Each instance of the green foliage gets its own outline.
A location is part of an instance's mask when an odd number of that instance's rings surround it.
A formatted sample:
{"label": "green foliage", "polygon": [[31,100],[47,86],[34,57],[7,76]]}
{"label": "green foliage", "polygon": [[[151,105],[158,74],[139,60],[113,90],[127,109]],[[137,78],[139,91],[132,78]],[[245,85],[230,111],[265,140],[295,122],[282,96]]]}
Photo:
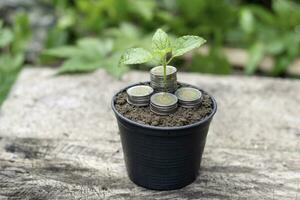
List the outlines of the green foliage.
{"label": "green foliage", "polygon": [[203,55],[199,53],[196,53],[193,57],[190,64],[187,67],[189,71],[194,72],[207,73],[218,74],[222,75],[229,74],[232,72],[232,67],[225,57],[217,50],[219,49],[212,49],[210,53],[207,55]]}
{"label": "green foliage", "polygon": [[165,32],[160,29],[158,29],[153,36],[152,41],[152,50],[154,54],[158,54],[164,56],[168,53],[172,51],[171,43],[169,38],[167,34]]}
{"label": "green foliage", "polygon": [[[246,75],[255,73],[261,60],[265,56],[271,56],[276,60],[270,75],[277,76],[285,73],[287,68],[300,54],[300,2],[295,0],[272,0],[269,7],[262,6],[262,1],[238,0],[153,0],[78,0],[74,1],[58,0],[43,0],[42,4],[51,10],[56,19],[54,25],[48,30],[44,45],[45,52],[40,55],[39,64],[58,64],[64,61],[58,73],[71,73],[92,71],[99,68],[103,68],[118,78],[127,68],[118,66],[118,62],[125,49],[140,47],[144,49],[148,49],[148,53],[139,50],[127,54],[132,55],[137,53],[141,57],[135,56],[133,61],[129,55],[127,63],[138,63],[147,61],[151,58],[146,64],[133,66],[140,69],[160,63],[165,65],[174,58],[183,54],[191,49],[199,46],[205,41],[195,37],[184,36],[175,40],[176,36],[188,33],[195,35],[201,35],[209,40],[211,49],[208,55],[197,54],[190,60],[186,57],[177,61],[184,70],[199,72],[223,74],[231,73],[232,68],[220,50],[223,46],[227,46],[247,49],[249,57],[245,69]],[[4,23],[0,20],[0,58],[1,62],[0,101],[6,94],[2,88],[9,88],[9,84],[4,79],[14,80],[17,69],[24,63],[26,46],[31,31],[27,15],[19,10],[13,18],[4,17],[9,20]],[[151,48],[151,33],[160,27],[171,32],[175,35],[167,36],[163,31],[159,31],[153,39],[155,44]]]}
{"label": "green foliage", "polygon": [[23,63],[23,57],[21,54],[17,56],[12,56],[8,54],[2,54],[0,57],[0,106],[5,99],[10,90],[10,89],[16,78],[20,69],[20,68]]}
{"label": "green foliage", "polygon": [[[278,59],[274,67],[274,74],[282,73],[285,69],[282,63],[287,63],[288,60],[293,61],[298,52],[297,41],[293,35],[299,21],[299,4],[288,0],[273,0],[273,12],[256,5],[241,4],[239,0],[219,0],[203,1],[193,0],[189,1],[181,0],[167,1],[127,0],[106,0],[100,1],[86,0],[80,0],[75,2],[63,1],[54,1],[55,11],[58,17],[57,23],[49,33],[46,48],[55,47],[64,44],[73,44],[72,38],[79,38],[83,36],[91,36],[100,35],[100,39],[104,37],[113,36],[115,49],[121,50],[129,46],[134,47],[139,46],[144,47],[148,45],[140,39],[148,37],[143,32],[147,32],[151,31],[158,26],[163,26],[177,35],[188,32],[194,34],[201,34],[210,39],[211,45],[215,48],[221,48],[223,44],[240,47],[244,47],[249,49],[249,60],[245,72],[250,74],[255,72],[260,59],[266,55],[271,55]],[[123,21],[132,21],[144,31],[136,34],[133,30],[133,34],[130,34],[132,25]],[[162,53],[159,47],[153,58],[159,58],[161,54],[166,54],[166,52],[170,52],[170,48],[160,47],[166,51]],[[169,45],[171,41],[165,41],[164,45]],[[158,39],[164,39],[160,32]],[[263,46],[264,52],[256,45]],[[289,46],[291,40],[297,42]],[[278,36],[287,35],[282,38],[278,38]],[[285,62],[282,62],[283,58],[287,58]]]}
{"label": "green foliage", "polygon": [[[84,0],[72,1],[44,0],[54,7],[55,14],[58,18],[56,24],[49,32],[45,47],[46,49],[60,46],[73,45],[78,40],[83,37],[110,38],[114,40],[114,51],[124,51],[125,48],[139,46],[147,49],[151,49],[151,53],[154,54],[153,50],[149,46],[148,34],[154,31],[158,27],[162,27],[178,36],[187,33],[195,35],[201,35],[210,41],[209,45],[216,49],[220,49],[223,45],[247,49],[249,56],[245,69],[245,74],[254,74],[262,58],[268,54],[275,58],[275,64],[273,68],[272,75],[279,75],[285,72],[287,66],[299,56],[299,43],[300,6],[299,2],[290,0],[273,0],[271,4],[272,8],[263,7],[261,4],[254,4],[244,0],[211,0],[207,1],[191,0],[154,1],[142,0]],[[169,54],[171,49],[167,46],[172,42],[172,37],[169,41],[160,41],[163,46],[158,47],[152,60],[161,59],[161,54]],[[205,56],[205,59],[210,59],[222,57],[222,60],[227,59],[220,53]],[[161,31],[157,36],[157,40],[162,40],[166,38]],[[219,59],[216,59],[215,64],[219,63]],[[187,41],[182,40],[183,45]],[[163,48],[165,52],[161,52]],[[220,66],[220,74],[222,70]],[[187,62],[184,65],[191,63]]]}
{"label": "green foliage", "polygon": [[[152,40],[152,51],[150,52],[142,48],[135,48],[127,49],[121,57],[120,62],[122,64],[139,64],[147,62],[156,57],[159,57],[160,63],[164,69],[164,79],[166,82],[166,67],[169,62],[175,57],[182,55],[187,52],[199,47],[206,42],[204,39],[198,36],[183,36],[177,39],[172,43],[167,34],[163,30],[159,29],[153,34]],[[167,57],[170,52],[171,56],[169,61]]]}
{"label": "green foliage", "polygon": [[265,49],[264,45],[260,43],[255,43],[251,48],[249,52],[249,56],[247,64],[245,67],[245,70],[246,74],[253,74],[255,71],[258,65],[263,58],[264,55],[266,50]]}
{"label": "green foliage", "polygon": [[240,23],[241,29],[245,31],[245,33],[250,34],[254,32],[255,24],[254,26],[255,21],[254,17],[252,13],[249,9],[242,9],[240,15],[241,15],[240,18]]}
{"label": "green foliage", "polygon": [[125,65],[134,64],[139,64],[147,62],[151,60],[153,56],[152,55],[150,52],[142,48],[130,48],[132,49],[127,49],[121,57],[120,62],[122,64],[127,64]]}
{"label": "green foliage", "polygon": [[[107,29],[103,34],[102,38],[88,37],[80,39],[76,42],[76,45],[60,46],[53,48],[47,49],[43,51],[43,56],[52,57],[65,60],[59,69],[59,73],[75,73],[88,72],[93,71],[99,68],[103,68],[111,74],[118,78],[120,78],[123,73],[127,71],[127,67],[118,68],[119,63],[118,62],[121,56],[121,52],[122,52],[129,46],[133,46],[137,45],[142,46],[146,48],[148,43],[143,35],[137,27],[131,24],[127,23],[122,23],[119,28],[115,28]],[[144,53],[138,50],[137,50],[136,54],[140,54]],[[128,60],[127,62],[132,62],[132,60]],[[143,55],[147,57],[147,54]],[[137,60],[137,57],[133,58]],[[146,58],[140,57],[142,59]]]}
{"label": "green foliage", "polygon": [[156,2],[147,0],[80,0],[72,1],[46,0],[50,6],[54,6],[55,15],[59,17],[56,24],[50,31],[50,33],[46,42],[46,48],[51,48],[58,44],[53,38],[59,38],[59,40],[68,43],[72,36],[76,38],[85,37],[97,34],[103,34],[107,28],[116,27],[126,21],[136,20],[146,23],[154,18],[154,11],[158,6]]}
{"label": "green foliage", "polygon": [[273,3],[273,12],[266,10],[256,6],[246,7],[241,10],[241,16],[240,20],[241,28],[245,36],[245,43],[249,51],[249,58],[245,70],[246,74],[253,74],[262,58],[267,55],[271,55],[275,60],[275,65],[274,65],[271,73],[274,75],[279,75],[283,73],[292,61],[298,57],[300,53],[300,35],[297,29],[300,23],[300,4],[288,0],[275,0]]}
{"label": "green foliage", "polygon": [[206,42],[206,40],[198,36],[183,36],[181,37],[176,39],[174,43],[173,48],[172,56],[175,57],[180,56],[194,49],[199,47]]}
{"label": "green foliage", "polygon": [[24,51],[26,47],[26,43],[30,35],[28,19],[27,15],[23,13],[20,13],[15,16],[13,24],[11,28],[4,27],[3,23],[0,19],[0,80],[0,104],[3,102],[16,78],[19,71],[24,62]]}
{"label": "green foliage", "polygon": [[17,13],[15,17],[14,22],[12,29],[13,33],[13,40],[11,46],[11,51],[13,54],[17,54],[24,51],[26,47],[26,45],[31,34],[30,28],[29,21],[28,17],[26,13]]}
{"label": "green foliage", "polygon": [[[176,39],[172,44],[167,34],[162,30],[158,29],[153,36],[152,41],[152,51],[150,52],[142,48],[135,48],[127,49],[122,56],[120,60],[120,64],[139,64],[147,62],[156,57],[159,56],[159,59],[162,65],[167,64],[175,57],[182,55],[187,52],[199,47],[206,42],[204,39],[198,36],[183,36]],[[168,53],[171,53],[171,58],[167,61],[167,57]]]}
{"label": "green foliage", "polygon": [[63,46],[46,50],[42,53],[45,55],[61,58],[67,58],[63,63],[59,69],[58,73],[62,74],[63,73],[69,73],[86,72],[93,71],[98,68],[105,67],[105,60],[110,59],[108,56],[112,51],[113,45],[111,40],[102,40],[94,38],[83,38],[78,40],[76,45],[72,46]]}
{"label": "green foliage", "polygon": [[10,29],[6,28],[2,28],[3,24],[2,20],[1,22],[0,20],[0,48],[2,48],[8,45],[12,42],[13,38],[13,33]]}
{"label": "green foliage", "polygon": [[172,28],[176,33],[180,34],[189,33],[197,35],[200,34],[207,38],[213,37],[216,32],[219,32],[225,35],[235,25],[237,18],[237,10],[236,3],[231,0],[209,0],[205,1],[193,0],[185,1],[187,0],[179,0],[175,1],[176,5],[176,9],[174,12],[173,16],[169,19],[168,23],[170,23]]}
{"label": "green foliage", "polygon": [[130,23],[125,22],[121,23],[119,27],[115,27],[104,30],[103,37],[108,37],[113,39],[114,41],[114,48],[118,51],[122,51],[122,52],[126,49],[130,47],[133,47],[140,46],[144,48],[151,48],[151,44],[149,42],[149,38],[150,40],[151,36],[147,35],[138,27]]}

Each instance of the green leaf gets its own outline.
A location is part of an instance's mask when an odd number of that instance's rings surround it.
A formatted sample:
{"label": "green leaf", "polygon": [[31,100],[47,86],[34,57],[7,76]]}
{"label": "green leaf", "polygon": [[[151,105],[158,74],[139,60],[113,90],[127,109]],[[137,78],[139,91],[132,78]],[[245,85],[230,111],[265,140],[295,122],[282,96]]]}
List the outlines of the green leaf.
{"label": "green leaf", "polygon": [[186,53],[187,52],[199,47],[206,42],[206,40],[198,36],[194,36],[186,35],[188,36],[183,36],[176,39],[173,46],[172,57],[175,57],[180,56]]}
{"label": "green leaf", "polygon": [[148,51],[142,48],[130,48],[132,49],[127,49],[121,57],[119,63],[120,64],[139,64],[147,62],[151,60],[152,58],[152,54]]}
{"label": "green leaf", "polygon": [[58,74],[72,73],[76,73],[89,72],[96,70],[98,68],[100,68],[103,62],[102,61],[88,62],[88,61],[81,58],[75,58],[77,57],[66,60],[63,64],[62,64],[58,71]]}
{"label": "green leaf", "polygon": [[20,54],[16,54],[13,59],[12,63],[12,67],[15,69],[20,69],[18,68],[22,67],[23,63],[24,63],[25,57],[23,53],[18,53]]}
{"label": "green leaf", "polygon": [[255,20],[252,12],[251,9],[244,8],[246,9],[242,9],[240,14],[240,18],[239,22],[242,29],[247,33],[248,33],[248,34],[253,32],[255,27]]}
{"label": "green leaf", "polygon": [[277,38],[279,39],[273,40],[269,42],[266,41],[265,44],[266,48],[266,52],[273,55],[277,55],[281,53],[285,50],[285,41],[283,37],[281,36],[282,37]]}
{"label": "green leaf", "polygon": [[11,30],[7,29],[3,29],[1,30],[0,31],[0,48],[4,47],[10,44],[13,40],[13,34]]}
{"label": "green leaf", "polygon": [[2,72],[7,73],[9,72],[18,70],[22,65],[24,61],[24,55],[22,54],[21,53],[14,56],[10,55],[12,54],[2,54],[0,57],[0,75],[1,73]]}
{"label": "green leaf", "polygon": [[[255,17],[256,18],[255,23],[257,23],[259,21],[266,25],[276,26],[276,18],[275,18],[273,13],[263,7],[259,6],[249,6],[248,8],[250,9],[252,13]],[[255,31],[257,31],[256,29]]]}
{"label": "green leaf", "polygon": [[230,74],[232,71],[232,67],[227,59],[219,50],[220,49],[211,49],[208,55],[204,55],[197,53],[193,56],[191,61],[187,66],[188,70],[194,72],[206,73],[217,74]]}
{"label": "green leaf", "polygon": [[[98,56],[104,56],[111,52],[113,48],[113,41],[109,39],[103,40],[102,40],[95,38],[91,38],[87,37],[89,38],[83,38],[78,40],[77,42],[77,46],[86,52],[87,57],[92,57],[96,59],[100,57]],[[89,54],[90,56],[87,55]],[[92,56],[93,55],[95,56]]]}
{"label": "green leaf", "polygon": [[77,47],[73,46],[62,46],[60,47],[48,49],[44,51],[43,52],[44,55],[46,55],[61,58],[66,58],[75,57],[79,56],[83,54],[82,50]]}
{"label": "green leaf", "polygon": [[105,64],[104,64],[106,71],[115,77],[119,79],[121,78],[123,74],[129,70],[129,68],[127,66],[119,67],[118,64],[120,58],[120,54],[118,53],[114,53],[114,54],[105,60]]}
{"label": "green leaf", "polygon": [[57,23],[57,27],[61,29],[66,29],[66,28],[74,26],[76,22],[75,14],[75,10],[69,9],[65,9],[63,14],[59,17]]}
{"label": "green leaf", "polygon": [[10,89],[14,82],[17,77],[17,75],[21,68],[22,63],[23,65],[24,58],[23,54],[17,54],[16,56],[12,56],[11,54],[6,53],[2,53],[0,56],[0,105],[4,100],[9,92]]}
{"label": "green leaf", "polygon": [[11,51],[14,53],[19,53],[23,52],[26,48],[27,43],[29,38],[31,34],[31,30],[30,26],[29,19],[28,15],[24,12],[19,12],[13,17],[15,17],[13,25],[13,29],[14,39],[12,42],[11,47]]}
{"label": "green leaf", "polygon": [[141,37],[141,33],[140,28],[139,29],[136,25],[126,22],[122,22],[118,27],[110,28],[109,28],[104,31],[104,35],[106,36],[123,39],[127,40],[128,38],[132,39],[136,39]]}
{"label": "green leaf", "polygon": [[284,73],[284,72],[288,67],[293,60],[294,59],[292,59],[286,55],[282,56],[279,56],[276,60],[275,64],[272,69],[272,75],[277,76],[278,76],[283,73]]}
{"label": "green leaf", "polygon": [[46,55],[61,58],[69,58],[82,57],[82,58],[87,60],[88,61],[95,61],[105,57],[108,54],[112,51],[113,45],[113,41],[109,39],[105,40],[101,40],[94,38],[82,38],[77,41],[77,45],[75,46],[65,46],[49,49],[44,51],[43,54]]}
{"label": "green leaf", "polygon": [[152,39],[152,50],[156,53],[158,53],[162,55],[162,56],[172,51],[171,43],[168,36],[163,30],[159,29],[155,32],[155,33]]}
{"label": "green leaf", "polygon": [[147,20],[151,20],[155,14],[154,9],[155,8],[157,3],[155,1],[143,0],[132,0],[134,1],[130,1],[129,5],[132,11],[133,12],[139,15],[145,19]]}
{"label": "green leaf", "polygon": [[245,73],[248,74],[253,74],[255,71],[258,65],[263,58],[263,57],[265,53],[265,48],[263,44],[261,43],[256,43],[250,48],[249,52],[249,56],[245,69]]}

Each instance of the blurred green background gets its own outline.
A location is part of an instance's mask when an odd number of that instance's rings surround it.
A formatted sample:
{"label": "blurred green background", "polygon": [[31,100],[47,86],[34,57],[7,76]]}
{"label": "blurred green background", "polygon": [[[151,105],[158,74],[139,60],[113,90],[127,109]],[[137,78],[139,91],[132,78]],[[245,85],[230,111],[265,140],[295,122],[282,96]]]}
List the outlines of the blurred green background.
{"label": "blurred green background", "polygon": [[[199,51],[194,51],[192,55],[188,55],[171,63],[182,71],[217,74],[236,74],[259,75],[281,77],[298,77],[297,70],[289,70],[290,66],[300,57],[300,2],[295,0],[138,0],[0,0],[0,104],[5,99],[21,68],[26,65],[37,66],[47,66],[59,68],[58,73],[83,73],[92,71],[98,68],[104,68],[115,77],[119,78],[128,68],[118,68],[117,64],[121,53],[127,48],[137,46],[150,47],[152,34],[158,28],[162,28],[172,36],[177,36],[190,34],[204,37],[209,43]],[[131,68],[143,70],[148,69],[147,65],[138,65]],[[270,63],[260,66],[266,55]]]}

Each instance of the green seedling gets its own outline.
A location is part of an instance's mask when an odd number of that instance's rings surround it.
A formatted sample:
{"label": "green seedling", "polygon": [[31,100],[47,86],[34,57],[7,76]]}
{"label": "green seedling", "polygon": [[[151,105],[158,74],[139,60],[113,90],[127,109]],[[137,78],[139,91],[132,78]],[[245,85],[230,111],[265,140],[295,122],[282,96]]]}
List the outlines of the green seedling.
{"label": "green seedling", "polygon": [[174,58],[182,55],[194,49],[199,47],[207,41],[199,36],[188,35],[180,37],[176,39],[172,43],[166,32],[162,31],[164,30],[158,29],[153,36],[152,41],[152,47],[151,51],[141,48],[131,48],[126,50],[121,57],[119,63],[127,65],[136,64],[140,64],[148,62],[158,58],[160,65],[162,65],[164,70],[163,74],[164,76],[164,84],[166,87],[166,72],[167,66]]}

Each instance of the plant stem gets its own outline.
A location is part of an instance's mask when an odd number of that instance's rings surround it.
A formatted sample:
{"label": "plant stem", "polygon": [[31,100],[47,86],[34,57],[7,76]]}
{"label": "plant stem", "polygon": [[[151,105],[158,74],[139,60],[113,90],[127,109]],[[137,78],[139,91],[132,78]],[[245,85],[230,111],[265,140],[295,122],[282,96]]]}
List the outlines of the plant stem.
{"label": "plant stem", "polygon": [[167,90],[167,84],[166,69],[167,63],[166,58],[166,54],[163,58],[163,62],[162,65],[163,63],[163,68],[164,82],[164,87],[166,93]]}
{"label": "plant stem", "polygon": [[167,65],[171,62],[174,57],[172,57],[167,61]]}

